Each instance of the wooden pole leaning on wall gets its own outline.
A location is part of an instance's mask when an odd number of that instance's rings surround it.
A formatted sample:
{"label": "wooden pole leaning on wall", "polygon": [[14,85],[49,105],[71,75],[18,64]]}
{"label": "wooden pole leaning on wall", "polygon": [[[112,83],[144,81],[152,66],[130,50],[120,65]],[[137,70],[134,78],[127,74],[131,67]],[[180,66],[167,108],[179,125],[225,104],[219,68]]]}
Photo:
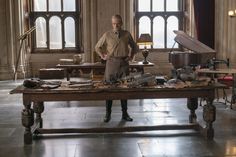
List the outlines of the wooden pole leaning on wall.
{"label": "wooden pole leaning on wall", "polygon": [[37,28],[34,26],[32,27],[27,31],[25,32],[20,36],[18,38],[19,42],[20,40],[20,45],[19,49],[17,53],[16,64],[15,62],[14,76],[14,80],[18,79],[17,78],[17,74],[18,66],[21,54],[23,44],[25,40],[28,36],[29,35]]}

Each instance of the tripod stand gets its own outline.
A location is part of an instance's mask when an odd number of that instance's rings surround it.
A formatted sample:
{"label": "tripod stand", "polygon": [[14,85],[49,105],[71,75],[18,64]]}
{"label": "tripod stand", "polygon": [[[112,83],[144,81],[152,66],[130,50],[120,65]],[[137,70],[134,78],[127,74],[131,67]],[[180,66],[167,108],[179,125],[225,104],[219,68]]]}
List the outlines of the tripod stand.
{"label": "tripod stand", "polygon": [[19,41],[20,39],[20,45],[19,50],[17,54],[17,57],[15,65],[14,74],[14,80],[18,79],[17,78],[17,74],[18,66],[21,55],[21,53],[24,41],[27,39],[28,35],[32,33],[36,28],[35,26],[33,27],[32,27],[18,38]]}

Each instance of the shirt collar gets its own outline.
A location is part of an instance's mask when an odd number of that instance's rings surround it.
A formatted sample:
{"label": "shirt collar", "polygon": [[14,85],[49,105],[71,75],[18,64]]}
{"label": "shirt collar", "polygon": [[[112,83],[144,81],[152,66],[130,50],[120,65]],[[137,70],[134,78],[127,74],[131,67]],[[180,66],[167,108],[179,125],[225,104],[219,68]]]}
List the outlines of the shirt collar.
{"label": "shirt collar", "polygon": [[113,33],[118,34],[116,33],[121,33],[122,31],[122,29],[118,31],[112,30]]}

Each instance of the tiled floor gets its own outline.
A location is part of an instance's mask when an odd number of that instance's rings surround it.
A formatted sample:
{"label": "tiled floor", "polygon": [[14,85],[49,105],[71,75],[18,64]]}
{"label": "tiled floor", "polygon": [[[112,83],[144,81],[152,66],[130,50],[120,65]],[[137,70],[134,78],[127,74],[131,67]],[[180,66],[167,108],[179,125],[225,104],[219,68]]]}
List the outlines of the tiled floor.
{"label": "tiled floor", "polygon": [[[0,81],[0,157],[92,157],[231,157],[236,156],[236,110],[227,109],[223,104],[215,103],[217,108],[217,118],[214,124],[215,132],[215,137],[213,141],[207,141],[197,132],[191,130],[171,131],[156,131],[109,134],[89,134],[45,135],[37,137],[31,145],[24,146],[23,139],[24,129],[21,124],[22,99],[20,94],[10,95],[7,93],[23,81]],[[186,107],[186,99],[150,99],[146,100],[129,100],[129,112],[135,121],[131,122],[125,122],[121,121],[121,109],[118,101],[115,101],[112,110],[112,120],[107,124],[103,122],[103,117],[105,112],[104,101],[64,102],[51,102],[45,103],[45,110],[43,114],[44,123],[44,127],[52,128],[65,127],[92,127],[96,126],[113,127],[117,127],[139,125],[169,124],[176,123],[187,123],[189,112]],[[197,109],[198,120],[202,122],[202,106]]]}

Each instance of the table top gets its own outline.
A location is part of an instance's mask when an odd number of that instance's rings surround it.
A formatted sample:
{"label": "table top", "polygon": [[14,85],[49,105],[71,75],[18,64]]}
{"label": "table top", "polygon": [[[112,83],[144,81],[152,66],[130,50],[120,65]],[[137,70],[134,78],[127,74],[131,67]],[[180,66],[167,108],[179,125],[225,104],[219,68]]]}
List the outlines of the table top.
{"label": "table top", "polygon": [[206,69],[198,69],[197,71],[198,73],[202,73],[217,74],[236,74],[236,69],[226,68],[228,69],[218,69],[214,70]]}
{"label": "table top", "polygon": [[210,89],[214,88],[214,85],[210,86],[198,86],[178,88],[164,86],[162,85],[146,86],[142,86],[134,88],[130,88],[125,85],[121,85],[123,84],[117,86],[111,85],[104,85],[100,83],[96,84],[96,83],[92,86],[88,86],[86,87],[82,85],[81,87],[70,87],[68,86],[69,82],[63,82],[60,87],[54,89],[40,88],[27,88],[22,85],[20,85],[14,89],[10,91],[10,94],[25,93],[44,93],[42,94],[51,93],[87,93],[106,92],[138,92],[140,91],[145,92],[149,92],[154,91],[152,92],[164,91],[168,92],[175,91],[179,91],[198,90]]}
{"label": "table top", "polygon": [[[60,68],[105,68],[105,64],[102,64],[101,62],[98,62],[94,63],[90,63],[74,64],[58,64],[57,67]],[[131,67],[150,67],[154,66],[154,63],[149,62],[148,64],[143,64],[143,62],[130,62],[129,65]]]}
{"label": "table top", "polygon": [[22,86],[20,86],[15,89],[11,91],[11,94],[17,94],[15,93],[23,94],[23,103],[25,104],[29,103],[29,101],[33,102],[54,101],[77,101],[90,100],[88,101],[95,100],[104,100],[111,99],[109,100],[132,99],[143,99],[176,98],[193,98],[202,97],[207,98],[214,99],[214,87],[210,86],[200,87],[194,87],[176,89],[170,88],[160,88],[156,87],[124,88],[98,88],[82,89],[84,88],[78,89],[70,89],[66,88],[48,89],[50,90],[42,89],[27,89]]}
{"label": "table top", "polygon": [[122,84],[117,86],[111,85],[105,85],[100,82],[91,86],[83,85],[78,87],[73,85],[73,88],[68,87],[68,82],[62,82],[61,86],[57,88],[52,89],[36,88],[38,89],[27,88],[21,85],[10,91],[10,94],[23,94],[23,102],[26,103],[30,101],[35,102],[40,101],[71,101],[94,100],[104,100],[111,99],[109,100],[130,99],[140,99],[173,98],[190,98],[203,97],[207,98],[208,97],[214,99],[215,87],[211,85],[201,86],[196,87],[177,88],[171,87],[171,88],[163,86],[156,85],[150,86],[145,86],[130,88]]}

